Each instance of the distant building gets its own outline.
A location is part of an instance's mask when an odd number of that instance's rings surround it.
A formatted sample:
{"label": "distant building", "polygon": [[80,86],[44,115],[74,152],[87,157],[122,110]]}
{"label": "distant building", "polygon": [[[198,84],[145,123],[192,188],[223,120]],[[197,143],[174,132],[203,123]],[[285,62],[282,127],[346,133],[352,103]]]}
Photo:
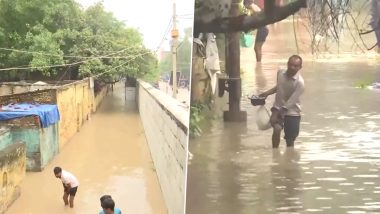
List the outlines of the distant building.
{"label": "distant building", "polygon": [[171,52],[166,50],[160,49],[158,52],[158,61],[160,61],[166,57],[167,56],[171,54]]}

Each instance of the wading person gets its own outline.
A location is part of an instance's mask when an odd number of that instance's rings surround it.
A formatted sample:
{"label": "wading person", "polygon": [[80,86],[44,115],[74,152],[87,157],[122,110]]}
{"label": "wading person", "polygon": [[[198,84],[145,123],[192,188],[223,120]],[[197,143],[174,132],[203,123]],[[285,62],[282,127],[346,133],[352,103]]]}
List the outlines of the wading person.
{"label": "wading person", "polygon": [[[256,37],[255,40],[254,49],[256,56],[256,60],[257,62],[261,62],[262,56],[262,50],[263,44],[264,44],[269,33],[267,26],[265,26],[257,29]],[[263,7],[263,5],[257,5],[254,2],[254,0],[244,0],[244,6],[251,11],[253,12],[251,13],[257,13],[261,11]]]}
{"label": "wading person", "polygon": [[299,71],[302,67],[302,58],[298,55],[294,55],[289,58],[287,65],[287,70],[279,70],[277,73],[277,83],[275,87],[259,95],[261,97],[265,97],[276,93],[274,105],[271,109],[272,112],[270,121],[273,128],[272,143],[272,148],[278,148],[279,146],[282,128],[284,130],[286,143],[287,147],[294,147],[294,142],[298,136],[300,127],[301,114],[300,97],[304,90],[304,81]]}
{"label": "wading person", "polygon": [[64,191],[63,199],[65,206],[70,205],[71,208],[75,207],[74,206],[74,200],[79,184],[79,182],[77,178],[71,173],[64,170],[63,171],[61,167],[55,167],[54,170],[55,177],[61,179],[63,185]]}
{"label": "wading person", "polygon": [[[98,213],[101,214],[107,214],[106,209],[105,211],[105,207],[107,208],[107,207],[108,206],[104,206],[104,201],[106,201],[105,203],[107,204],[108,202],[105,200],[107,199],[111,199],[113,202],[113,206],[112,211],[114,211],[110,213],[116,214],[120,214],[122,213],[120,209],[119,208],[115,208],[115,204],[111,196],[109,195],[103,195],[100,199],[101,206],[103,210]],[[110,202],[112,206],[112,204],[110,201],[109,204]],[[108,209],[112,209],[110,208],[108,208]]]}

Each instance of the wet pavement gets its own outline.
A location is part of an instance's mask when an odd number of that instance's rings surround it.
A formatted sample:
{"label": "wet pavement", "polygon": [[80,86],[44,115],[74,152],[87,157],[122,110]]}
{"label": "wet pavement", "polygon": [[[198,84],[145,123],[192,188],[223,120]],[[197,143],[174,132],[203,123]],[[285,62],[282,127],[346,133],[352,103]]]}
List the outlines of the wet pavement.
{"label": "wet pavement", "polygon": [[[53,213],[57,214],[66,213],[78,214],[97,213],[101,210],[99,198],[105,194],[111,194],[117,206],[121,209],[123,213],[150,214],[166,214],[166,208],[145,137],[143,127],[138,113],[134,103],[124,100],[124,87],[117,86],[114,93],[109,94],[104,100],[99,110],[64,147],[59,154],[46,168],[43,172],[33,173],[28,173],[21,186],[22,196],[8,209],[7,214],[42,214]],[[54,177],[53,170],[54,166],[60,166],[64,169],[73,173],[79,179],[80,185],[74,203],[73,209],[64,206],[62,199],[63,191],[61,182]]]}
{"label": "wet pavement", "polygon": [[[271,130],[259,131],[255,123],[257,107],[252,106],[246,98],[242,97],[242,109],[248,112],[248,123],[223,123],[222,111],[228,109],[227,96],[216,99],[215,119],[206,121],[202,137],[190,139],[189,150],[194,154],[188,169],[187,204],[187,213],[191,214],[270,213],[380,213],[380,91],[358,88],[357,86],[369,84],[380,80],[380,64],[372,59],[361,59],[315,62],[305,59],[302,74],[305,80],[306,91],[301,99],[303,111],[300,136],[296,141],[294,149],[286,149],[283,139],[279,150],[271,150]],[[286,59],[295,51],[290,49],[281,53],[268,53],[269,57],[264,59],[260,66],[255,64],[253,50],[242,49],[243,94],[247,95],[257,94],[272,87],[275,82],[275,75],[278,68],[285,65]],[[279,35],[271,37],[264,47],[265,51],[276,50],[283,42],[275,43],[283,38]],[[268,109],[273,103],[274,95],[267,99]]]}

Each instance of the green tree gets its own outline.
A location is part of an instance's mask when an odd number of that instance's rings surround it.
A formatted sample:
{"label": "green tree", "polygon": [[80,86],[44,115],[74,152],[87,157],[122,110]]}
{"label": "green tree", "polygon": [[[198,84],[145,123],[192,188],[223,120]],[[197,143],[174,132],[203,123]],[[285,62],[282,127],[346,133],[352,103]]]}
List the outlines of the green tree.
{"label": "green tree", "polygon": [[[115,81],[127,75],[138,77],[154,77],[157,73],[157,61],[153,54],[144,47],[141,34],[135,29],[129,28],[122,22],[117,20],[112,13],[106,12],[102,4],[98,3],[84,10],[73,0],[0,0],[0,48],[0,68],[21,67],[33,67],[25,70],[14,69],[7,72],[2,72],[0,76],[3,80],[18,76],[19,78],[48,77],[52,79],[60,79],[70,70],[70,78],[76,79],[95,75],[106,81]],[[48,67],[52,65],[64,65],[64,66]]]}
{"label": "green tree", "polygon": [[188,75],[190,74],[190,70],[191,58],[192,58],[191,54],[191,50],[192,46],[191,44],[192,28],[186,28],[185,31],[185,35],[178,48],[178,56],[177,60],[178,64],[177,66],[179,70]]}

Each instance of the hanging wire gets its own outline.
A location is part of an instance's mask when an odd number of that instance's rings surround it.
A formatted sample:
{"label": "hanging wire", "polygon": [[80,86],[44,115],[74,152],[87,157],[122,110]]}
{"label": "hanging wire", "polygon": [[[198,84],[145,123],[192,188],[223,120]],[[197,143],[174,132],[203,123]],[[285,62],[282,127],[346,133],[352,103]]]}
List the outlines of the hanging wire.
{"label": "hanging wire", "polygon": [[[119,57],[121,56],[116,57],[98,56],[93,56],[89,57],[83,56],[62,55],[56,54],[51,54],[44,52],[40,52],[21,50],[17,49],[7,48],[0,47],[0,50],[16,52],[30,54],[34,54],[48,56],[53,56],[67,58],[76,58],[93,59],[120,59],[129,58],[127,57]],[[137,47],[132,47],[129,49],[137,49]],[[125,51],[128,50],[127,48]],[[114,50],[113,52],[115,52]]]}

